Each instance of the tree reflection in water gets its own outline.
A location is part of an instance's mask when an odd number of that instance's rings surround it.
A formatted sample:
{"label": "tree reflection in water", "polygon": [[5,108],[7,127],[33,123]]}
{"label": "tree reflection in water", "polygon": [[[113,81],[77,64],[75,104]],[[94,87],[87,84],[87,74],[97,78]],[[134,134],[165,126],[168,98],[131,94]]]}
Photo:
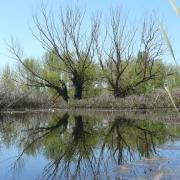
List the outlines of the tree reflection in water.
{"label": "tree reflection in water", "polygon": [[171,127],[166,126],[162,123],[158,122],[150,122],[131,119],[119,116],[110,121],[105,122],[97,119],[98,118],[92,116],[70,115],[66,113],[62,115],[51,116],[50,120],[44,123],[37,122],[31,126],[29,124],[25,126],[21,134],[16,141],[19,145],[19,149],[22,150],[13,166],[16,169],[19,165],[24,155],[36,155],[43,154],[44,157],[49,160],[49,163],[45,165],[43,172],[39,178],[46,179],[88,179],[86,178],[97,179],[108,176],[113,168],[119,165],[125,164],[131,161],[135,161],[145,157],[147,158],[152,157],[158,154],[156,150],[157,147],[172,138],[172,131]]}

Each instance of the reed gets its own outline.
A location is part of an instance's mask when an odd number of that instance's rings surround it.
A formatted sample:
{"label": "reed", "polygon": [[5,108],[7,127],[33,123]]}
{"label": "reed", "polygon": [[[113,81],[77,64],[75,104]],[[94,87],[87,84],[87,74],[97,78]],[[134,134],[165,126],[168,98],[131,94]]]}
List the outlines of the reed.
{"label": "reed", "polygon": [[[163,38],[172,57],[177,67],[179,67],[179,65],[176,58],[175,53],[174,53],[172,45],[168,37],[167,33],[164,28],[161,22],[160,25],[160,30],[162,33]],[[173,105],[178,114],[179,118],[180,116],[180,114],[175,102],[173,98],[170,90],[168,86],[168,84],[164,84],[164,88],[171,101],[171,102]],[[175,1],[176,0],[169,0],[169,2],[173,9],[180,18],[180,9],[177,5]],[[180,74],[180,68],[178,68],[179,72]]]}

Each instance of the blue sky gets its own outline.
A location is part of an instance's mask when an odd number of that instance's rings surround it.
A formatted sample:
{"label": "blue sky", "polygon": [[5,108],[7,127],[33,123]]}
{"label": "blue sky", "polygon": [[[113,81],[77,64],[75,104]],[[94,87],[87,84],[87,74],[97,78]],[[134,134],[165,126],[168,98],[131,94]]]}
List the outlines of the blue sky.
{"label": "blue sky", "polygon": [[[22,46],[24,51],[27,56],[36,57],[38,58],[42,56],[43,52],[42,48],[36,40],[32,35],[29,26],[33,26],[32,23],[32,12],[37,10],[40,4],[40,0],[8,0],[4,1],[1,1],[0,8],[0,44],[0,68],[1,68],[8,63],[12,64],[14,60],[8,58],[9,54],[6,43],[9,41],[12,35]],[[145,16],[153,11],[155,12],[159,18],[163,22],[172,42],[176,55],[179,59],[180,55],[180,19],[176,15],[169,4],[167,0],[105,0],[74,0],[73,2],[79,4],[83,7],[85,7],[88,12],[99,10],[105,14],[109,9],[113,7],[122,6],[125,12],[130,14],[128,16],[130,20],[140,24],[144,17]],[[56,6],[61,4],[66,5],[72,4],[72,0],[49,0],[51,6]],[[166,61],[171,62],[168,55]],[[176,0],[177,4],[180,5],[180,0]]]}

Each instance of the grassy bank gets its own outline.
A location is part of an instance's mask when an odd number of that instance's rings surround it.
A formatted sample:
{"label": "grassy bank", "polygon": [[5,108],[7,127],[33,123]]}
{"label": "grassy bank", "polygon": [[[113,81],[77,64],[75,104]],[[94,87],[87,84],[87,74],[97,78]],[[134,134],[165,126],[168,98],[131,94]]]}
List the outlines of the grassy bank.
{"label": "grassy bank", "polygon": [[0,94],[0,108],[1,110],[12,109],[22,109],[27,108],[31,109],[42,108],[47,108],[51,106],[50,103],[49,97],[44,93],[27,93],[19,92],[18,90],[16,91],[12,91],[14,92],[8,91],[1,91]]}
{"label": "grassy bank", "polygon": [[[111,95],[107,94],[97,97],[86,99],[75,101],[77,100],[71,100],[68,104],[66,103],[60,103],[59,109],[60,108],[78,108],[97,109],[97,108],[104,109],[144,109],[169,108],[173,108],[173,105],[169,97],[164,89],[158,89],[150,93],[143,95],[133,95],[123,98],[115,98]],[[180,107],[180,89],[176,89],[172,91],[172,96],[174,100],[177,107]]]}
{"label": "grassy bank", "polygon": [[[1,110],[6,109],[21,109],[26,108],[31,109],[50,108],[73,109],[111,109],[109,110],[116,109],[149,109],[170,108],[174,108],[172,103],[169,97],[164,89],[158,89],[150,93],[142,95],[134,95],[128,96],[124,98],[115,98],[111,95],[110,94],[106,94],[96,97],[85,99],[79,100],[75,100],[71,99],[68,103],[64,102],[61,98],[57,99],[55,103],[52,99],[53,98],[48,97],[47,94],[32,94],[14,93],[7,92],[3,93],[0,93],[0,106]],[[171,93],[177,107],[180,107],[180,89],[176,89],[171,91]]]}

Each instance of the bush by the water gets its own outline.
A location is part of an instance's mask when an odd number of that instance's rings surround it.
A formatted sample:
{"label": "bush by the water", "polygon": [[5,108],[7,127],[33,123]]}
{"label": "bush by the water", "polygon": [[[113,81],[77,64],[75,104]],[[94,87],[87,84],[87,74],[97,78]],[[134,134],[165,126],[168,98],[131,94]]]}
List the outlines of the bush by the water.
{"label": "bush by the water", "polygon": [[[121,109],[125,108],[136,109],[158,108],[173,108],[173,105],[169,97],[164,89],[157,89],[150,93],[139,95],[131,95],[124,98],[113,98],[115,97],[109,94],[104,94],[98,97],[91,98],[80,100],[71,100],[68,104],[64,103],[60,103],[60,108],[93,108],[112,109]],[[177,107],[180,107],[180,88],[175,88],[177,89],[172,90],[172,96],[174,99],[175,103]]]}

